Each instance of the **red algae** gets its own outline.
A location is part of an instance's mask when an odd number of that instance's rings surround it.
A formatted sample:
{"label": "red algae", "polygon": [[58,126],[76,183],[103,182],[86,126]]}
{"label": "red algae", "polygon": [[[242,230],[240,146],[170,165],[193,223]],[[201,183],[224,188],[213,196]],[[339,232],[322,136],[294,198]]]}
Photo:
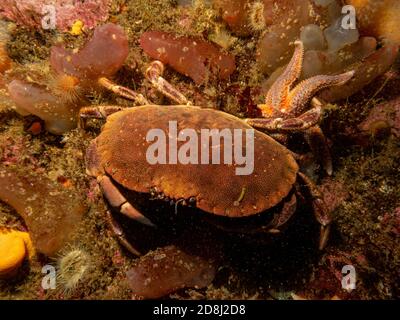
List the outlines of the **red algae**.
{"label": "red algae", "polygon": [[173,34],[159,31],[150,31],[142,34],[140,40],[140,44],[146,54],[164,63],[169,65],[177,71],[193,79],[196,84],[203,84],[209,80],[213,76],[225,81],[235,70],[235,60],[234,56],[224,53],[221,48],[202,39],[191,37],[179,37]]}
{"label": "red algae", "polygon": [[146,299],[155,299],[163,297],[179,289],[192,287],[201,288],[208,286],[213,281],[216,271],[216,267],[210,262],[197,256],[189,255],[172,245],[166,247],[160,248],[140,258],[136,265],[126,273],[129,285],[134,295],[139,298]]}
{"label": "red algae", "polygon": [[66,244],[86,211],[86,207],[81,196],[71,189],[64,188],[63,186],[43,176],[27,172],[18,171],[9,167],[0,166],[0,199],[14,208],[21,216],[24,220],[30,233],[34,245],[38,252],[42,253],[48,256],[53,256]]}
{"label": "red algae", "polygon": [[95,80],[101,77],[107,77],[113,75],[121,68],[127,57],[129,52],[128,40],[124,31],[120,26],[112,23],[108,23],[95,29],[93,36],[80,51],[71,51],[59,46],[54,46],[51,51],[50,62],[55,71],[59,73],[63,73],[74,76],[80,79]]}

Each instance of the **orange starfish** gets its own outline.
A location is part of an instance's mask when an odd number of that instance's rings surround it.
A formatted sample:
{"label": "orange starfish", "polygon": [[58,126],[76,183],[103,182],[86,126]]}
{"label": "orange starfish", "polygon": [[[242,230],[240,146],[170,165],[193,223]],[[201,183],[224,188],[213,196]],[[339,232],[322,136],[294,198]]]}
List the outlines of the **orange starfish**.
{"label": "orange starfish", "polygon": [[[296,48],[293,57],[284,71],[271,87],[267,94],[266,99],[264,104],[258,106],[262,113],[263,118],[248,119],[244,120],[251,126],[271,132],[280,134],[297,131],[304,131],[307,140],[314,154],[323,156],[323,165],[328,174],[332,174],[332,166],[331,159],[324,135],[318,125],[320,121],[322,110],[321,111],[322,104],[317,98],[313,98],[317,92],[324,88],[335,86],[342,85],[349,81],[354,75],[354,71],[350,71],[339,75],[320,75],[304,80],[292,89],[293,84],[297,81],[301,73],[304,54],[304,47],[302,41],[295,41]],[[311,100],[312,109],[307,110]],[[278,139],[283,137],[277,135]]]}

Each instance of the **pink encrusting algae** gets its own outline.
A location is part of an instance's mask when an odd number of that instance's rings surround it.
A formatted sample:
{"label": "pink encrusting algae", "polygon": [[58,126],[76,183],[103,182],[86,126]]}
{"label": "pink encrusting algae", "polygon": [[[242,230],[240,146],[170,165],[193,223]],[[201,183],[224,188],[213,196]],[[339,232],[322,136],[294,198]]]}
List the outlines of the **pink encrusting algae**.
{"label": "pink encrusting algae", "polygon": [[0,3],[0,16],[6,18],[15,22],[19,25],[34,28],[38,28],[42,27],[42,21],[44,16],[52,14],[54,8],[55,17],[55,27],[62,31],[66,31],[78,20],[82,21],[87,30],[93,28],[98,24],[108,19],[111,0],[87,0],[83,1],[69,0],[55,0],[51,1],[41,0],[2,0]]}

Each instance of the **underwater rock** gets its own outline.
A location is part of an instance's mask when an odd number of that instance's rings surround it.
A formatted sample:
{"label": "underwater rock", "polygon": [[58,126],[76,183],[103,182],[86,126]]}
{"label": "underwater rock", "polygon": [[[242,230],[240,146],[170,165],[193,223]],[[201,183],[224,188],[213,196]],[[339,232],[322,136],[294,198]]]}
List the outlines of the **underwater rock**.
{"label": "underwater rock", "polygon": [[367,117],[358,127],[362,132],[368,135],[373,136],[378,136],[382,133],[390,132],[399,139],[400,137],[400,98],[374,106],[373,108]]}
{"label": "underwater rock", "polygon": [[13,207],[24,220],[31,236],[33,244],[37,251],[48,256],[52,256],[67,243],[72,233],[75,229],[86,211],[86,207],[83,197],[72,189],[65,188],[62,185],[52,181],[45,177],[22,169],[13,169],[9,167],[0,166],[0,199]]}
{"label": "underwater rock", "polygon": [[224,53],[219,47],[200,38],[184,37],[178,37],[174,34],[158,31],[150,31],[142,34],[140,40],[140,44],[146,54],[164,63],[169,65],[177,71],[193,79],[196,84],[202,84],[208,81],[213,76],[223,80],[228,78],[235,70],[235,60],[234,56]]}
{"label": "underwater rock", "polygon": [[400,45],[400,30],[399,26],[400,4],[399,0],[382,0],[378,1],[374,0],[346,0],[346,3],[355,7],[357,14],[358,27],[363,34],[373,36],[377,38],[387,40]]}
{"label": "underwater rock", "polygon": [[17,80],[13,80],[8,86],[8,91],[11,98],[15,103],[17,112],[24,116],[31,114],[38,116],[45,121],[46,129],[53,134],[62,134],[76,127],[79,106],[65,101],[43,87]]}
{"label": "underwater rock", "polygon": [[323,90],[319,95],[324,101],[333,102],[347,98],[357,92],[377,78],[385,73],[392,65],[394,63],[399,51],[399,47],[396,45],[388,45],[381,48],[366,58],[362,61],[352,65],[347,68],[349,70],[355,70],[355,75],[345,86],[337,87],[333,87]]}
{"label": "underwater rock", "polygon": [[160,298],[179,289],[192,287],[201,288],[208,286],[213,281],[216,272],[216,268],[211,262],[197,256],[193,256],[182,251],[175,246],[171,246],[163,247],[151,252],[140,258],[135,266],[127,272],[127,279],[130,287],[134,295],[140,298],[149,299],[155,299]]}
{"label": "underwater rock", "polygon": [[27,256],[30,258],[35,254],[35,251],[32,244],[29,233],[5,228],[0,228],[0,278],[8,278],[14,276],[18,270]]}
{"label": "underwater rock", "polygon": [[128,55],[129,51],[128,39],[123,29],[116,24],[108,23],[95,29],[93,36],[80,51],[71,51],[59,46],[54,46],[51,50],[50,63],[54,70],[59,73],[63,73],[74,76],[81,80],[96,80],[101,77],[107,77],[116,73],[123,65]]}
{"label": "underwater rock", "polygon": [[42,19],[44,15],[44,11],[49,4],[53,5],[56,13],[56,27],[62,31],[67,31],[73,24],[77,20],[81,20],[86,28],[90,29],[96,26],[99,22],[106,21],[109,15],[109,8],[111,4],[112,0],[87,0],[83,1],[61,0],[54,0],[50,2],[45,0],[2,0],[0,3],[0,16],[1,16],[13,21],[19,25],[34,28],[42,28]]}

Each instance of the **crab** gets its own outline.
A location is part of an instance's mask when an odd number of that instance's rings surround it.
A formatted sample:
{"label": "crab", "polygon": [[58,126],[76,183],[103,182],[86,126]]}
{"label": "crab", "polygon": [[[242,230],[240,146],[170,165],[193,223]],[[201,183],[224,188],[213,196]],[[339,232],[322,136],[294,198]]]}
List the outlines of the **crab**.
{"label": "crab", "polygon": [[[274,84],[267,95],[265,104],[260,106],[264,118],[254,119],[241,119],[221,111],[194,106],[184,96],[162,77],[164,66],[159,60],[152,62],[146,72],[146,76],[154,86],[177,104],[169,106],[153,105],[145,101],[131,90],[117,85],[110,85],[111,90],[142,105],[130,108],[115,106],[94,106],[83,108],[80,113],[82,121],[91,118],[106,118],[106,122],[99,136],[91,142],[86,155],[87,173],[96,178],[104,196],[110,205],[124,215],[150,227],[155,227],[153,221],[127,200],[126,192],[150,194],[155,193],[177,202],[182,202],[195,207],[206,215],[213,215],[236,221],[250,217],[261,216],[268,222],[262,227],[263,232],[275,234],[280,232],[296,211],[297,198],[301,195],[299,185],[305,186],[308,190],[315,218],[320,225],[319,249],[325,248],[329,233],[331,218],[317,186],[304,174],[300,172],[297,160],[298,156],[269,135],[256,129],[282,134],[295,131],[301,131],[325,144],[324,136],[318,126],[321,116],[321,103],[315,98],[311,102],[312,108],[306,111],[308,105],[317,90],[325,87],[343,84],[352,78],[353,72],[332,76],[318,76],[304,81],[292,90],[289,89],[300,74],[304,50],[302,42],[296,42],[295,53],[287,68]],[[155,128],[167,131],[170,121],[176,121],[180,129],[194,129],[197,133],[204,129],[227,129],[254,130],[254,171],[248,175],[236,175],[235,165],[191,164],[150,164],[146,156],[150,143],[146,138],[147,133]],[[110,224],[122,244],[135,255],[141,254],[126,238],[121,228],[108,212]],[[325,162],[327,171],[332,171],[329,157]],[[223,150],[224,143],[220,143],[219,150]]]}

